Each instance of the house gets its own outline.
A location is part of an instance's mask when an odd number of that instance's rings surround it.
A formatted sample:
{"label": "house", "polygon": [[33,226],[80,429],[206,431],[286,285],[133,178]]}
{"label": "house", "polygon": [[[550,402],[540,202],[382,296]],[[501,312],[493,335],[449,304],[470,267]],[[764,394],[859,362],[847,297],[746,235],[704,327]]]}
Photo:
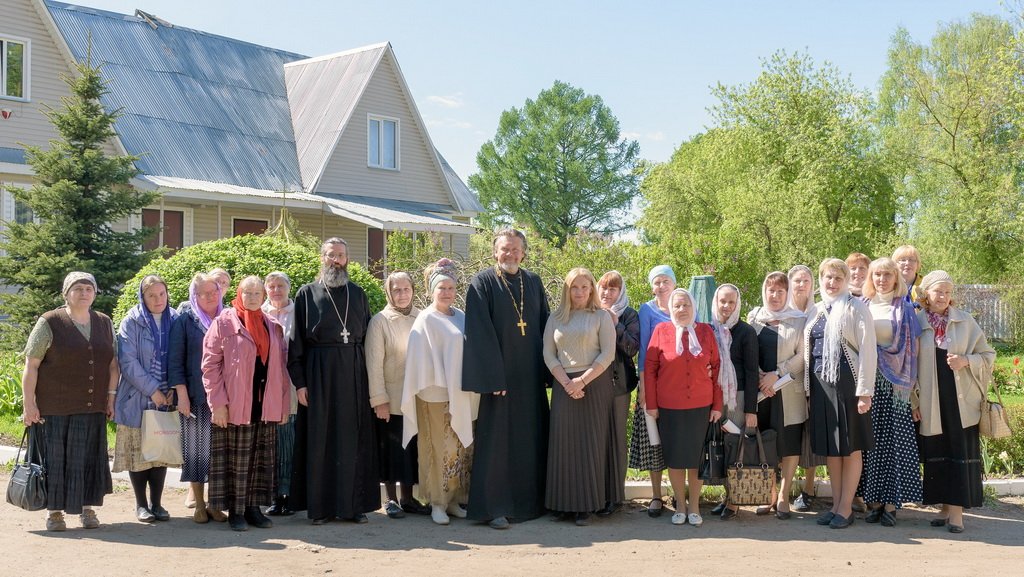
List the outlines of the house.
{"label": "house", "polygon": [[[21,143],[43,146],[57,135],[40,110],[58,104],[67,89],[61,78],[90,57],[110,84],[101,104],[109,110],[122,110],[109,153],[138,155],[136,187],[162,191],[162,199],[118,227],[161,226],[149,245],[177,248],[204,241],[272,228],[284,204],[301,229],[320,237],[341,236],[347,240],[351,259],[369,265],[383,256],[388,231],[436,232],[453,252],[466,255],[472,219],[482,209],[478,200],[434,147],[389,42],[313,58],[177,26],[142,11],[126,15],[48,0],[0,0],[0,184],[30,185],[34,176],[25,162]],[[3,190],[0,221],[24,221],[33,215]]]}

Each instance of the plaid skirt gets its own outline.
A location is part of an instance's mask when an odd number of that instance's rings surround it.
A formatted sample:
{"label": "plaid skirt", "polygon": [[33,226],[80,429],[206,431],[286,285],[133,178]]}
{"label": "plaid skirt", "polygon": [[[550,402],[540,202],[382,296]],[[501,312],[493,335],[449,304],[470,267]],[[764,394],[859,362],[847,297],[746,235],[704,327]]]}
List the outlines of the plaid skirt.
{"label": "plaid skirt", "polygon": [[116,430],[115,453],[112,472],[139,472],[158,467],[177,467],[178,463],[150,462],[144,461],[142,455],[142,429],[118,424]]}
{"label": "plaid skirt", "polygon": [[41,464],[46,468],[47,510],[63,510],[70,514],[81,514],[84,506],[103,506],[104,495],[112,493],[112,483],[107,457],[106,419],[104,413],[91,413],[65,416],[46,415],[42,424],[32,426],[29,430],[29,455],[37,455],[39,460],[32,460]]}
{"label": "plaid skirt", "polygon": [[275,460],[277,424],[260,422],[249,425],[229,425],[223,428],[214,426],[211,435],[211,454],[209,480],[209,505],[212,509],[242,514],[247,506],[270,506],[273,500],[276,464]]}
{"label": "plaid skirt", "polygon": [[661,445],[654,446],[650,444],[645,415],[645,410],[637,404],[633,417],[632,435],[630,440],[628,465],[631,468],[643,471],[661,471],[666,468],[663,457]]}

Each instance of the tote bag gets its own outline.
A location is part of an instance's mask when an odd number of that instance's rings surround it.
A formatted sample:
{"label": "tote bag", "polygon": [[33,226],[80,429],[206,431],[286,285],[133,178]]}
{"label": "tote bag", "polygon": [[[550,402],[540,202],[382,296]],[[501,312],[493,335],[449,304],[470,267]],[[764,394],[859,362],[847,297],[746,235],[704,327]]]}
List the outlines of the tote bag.
{"label": "tote bag", "polygon": [[142,457],[144,462],[158,462],[173,465],[180,465],[183,461],[181,443],[181,428],[179,415],[176,410],[172,411],[164,411],[148,409],[143,412],[142,431]]}

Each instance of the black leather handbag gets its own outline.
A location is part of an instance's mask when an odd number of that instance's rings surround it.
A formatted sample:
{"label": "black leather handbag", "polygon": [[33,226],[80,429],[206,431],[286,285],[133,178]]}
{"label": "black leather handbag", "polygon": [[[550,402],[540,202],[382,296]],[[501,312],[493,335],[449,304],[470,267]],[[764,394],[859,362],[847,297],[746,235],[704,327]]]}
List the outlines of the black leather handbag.
{"label": "black leather handbag", "polygon": [[724,438],[724,434],[719,423],[711,423],[706,435],[700,471],[700,478],[707,485],[724,485],[726,476],[726,464]]}
{"label": "black leather handbag", "polygon": [[45,509],[47,504],[46,485],[46,476],[44,466],[32,462],[26,449],[24,461],[18,462],[25,447],[28,428],[25,429],[21,443],[9,483],[6,496],[7,502],[27,511],[36,511]]}

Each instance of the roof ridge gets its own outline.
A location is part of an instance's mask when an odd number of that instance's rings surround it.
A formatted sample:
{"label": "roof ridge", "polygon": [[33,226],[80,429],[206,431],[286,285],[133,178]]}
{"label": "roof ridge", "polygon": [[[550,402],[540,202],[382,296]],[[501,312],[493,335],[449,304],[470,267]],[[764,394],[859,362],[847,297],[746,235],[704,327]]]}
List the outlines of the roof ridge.
{"label": "roof ridge", "polygon": [[357,53],[386,48],[391,43],[387,41],[350,49],[330,54],[313,57],[307,57],[287,63],[283,66],[287,67],[310,64],[326,60],[334,59],[339,57],[352,55]]}

